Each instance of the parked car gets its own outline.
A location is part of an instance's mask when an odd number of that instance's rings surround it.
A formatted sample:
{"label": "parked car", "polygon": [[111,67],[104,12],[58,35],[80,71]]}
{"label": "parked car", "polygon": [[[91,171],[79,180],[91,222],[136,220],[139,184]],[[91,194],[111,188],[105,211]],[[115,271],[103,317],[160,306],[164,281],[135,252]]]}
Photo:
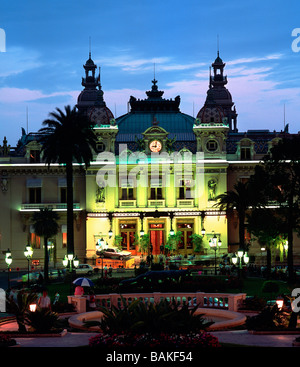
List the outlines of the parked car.
{"label": "parked car", "polygon": [[92,275],[94,273],[94,269],[91,265],[87,264],[79,264],[77,268],[75,269],[76,273],[77,274],[81,274]]}
{"label": "parked car", "polygon": [[106,250],[99,252],[97,252],[97,256],[98,255],[104,254],[102,255],[106,258],[108,258],[122,260],[125,258],[129,258],[131,255],[132,254],[128,251],[122,251],[116,248],[107,248]]}

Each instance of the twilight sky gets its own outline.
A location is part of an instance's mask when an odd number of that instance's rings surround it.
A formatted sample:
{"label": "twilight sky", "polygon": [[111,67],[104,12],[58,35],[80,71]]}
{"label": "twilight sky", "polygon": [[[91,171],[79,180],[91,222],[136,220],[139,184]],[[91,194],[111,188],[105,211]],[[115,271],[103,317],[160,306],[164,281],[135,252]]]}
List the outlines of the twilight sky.
{"label": "twilight sky", "polygon": [[75,0],[17,0],[9,2],[3,0],[0,5],[0,28],[6,32],[6,52],[0,52],[0,145],[5,135],[10,146],[15,146],[21,135],[22,126],[30,132],[42,128],[42,121],[57,107],[62,108],[66,105],[75,105],[81,89],[81,79],[84,75],[83,65],[88,58],[90,37],[92,57],[96,64],[101,67],[101,82],[106,103],[116,117],[127,112],[127,103],[131,95],[140,98],[146,98],[145,91],[151,88],[155,65],[155,73],[159,89],[164,91],[164,98],[181,97],[180,111],[195,116],[203,105],[208,87],[209,67],[217,56],[217,39],[219,34],[220,56],[226,64],[225,73],[228,77],[227,86],[231,93],[238,113],[238,128],[240,132],[250,129],[265,129],[281,131],[284,127],[284,105],[285,109],[285,122],[289,124],[291,132],[298,132],[300,128],[300,52],[294,52],[291,46],[296,37],[291,35],[294,28],[300,28],[300,2],[296,0],[286,2],[275,0],[230,1],[170,0],[91,0],[87,2]]}

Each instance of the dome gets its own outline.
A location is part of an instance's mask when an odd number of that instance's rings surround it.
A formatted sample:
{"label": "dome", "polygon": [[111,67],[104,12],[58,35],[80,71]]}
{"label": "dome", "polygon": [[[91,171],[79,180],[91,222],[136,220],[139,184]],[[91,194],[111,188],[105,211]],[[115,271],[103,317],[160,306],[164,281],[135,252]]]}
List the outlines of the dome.
{"label": "dome", "polygon": [[231,94],[227,88],[211,88],[211,91],[213,99],[218,103],[226,102],[227,103],[232,103],[232,98]]}
{"label": "dome", "polygon": [[114,117],[111,111],[108,107],[104,106],[94,106],[88,110],[88,115],[92,122],[99,126],[104,125],[110,125],[112,119],[113,121]]}
{"label": "dome", "polygon": [[83,102],[87,102],[90,104],[94,102],[95,103],[99,98],[99,91],[95,89],[96,90],[90,89],[91,90],[86,89],[81,92],[78,97],[78,103]]}
{"label": "dome", "polygon": [[221,107],[217,106],[211,107],[213,106],[203,106],[197,115],[197,118],[200,119],[201,123],[222,123],[225,116],[223,109]]}

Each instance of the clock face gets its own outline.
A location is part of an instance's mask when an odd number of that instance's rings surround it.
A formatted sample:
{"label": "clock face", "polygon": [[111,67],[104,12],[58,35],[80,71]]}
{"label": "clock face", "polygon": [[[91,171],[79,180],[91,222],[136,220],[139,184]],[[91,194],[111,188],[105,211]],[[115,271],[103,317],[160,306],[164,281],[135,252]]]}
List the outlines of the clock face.
{"label": "clock face", "polygon": [[162,147],[162,143],[159,141],[157,140],[153,140],[155,141],[152,141],[149,145],[150,150],[153,152],[157,152],[161,151]]}

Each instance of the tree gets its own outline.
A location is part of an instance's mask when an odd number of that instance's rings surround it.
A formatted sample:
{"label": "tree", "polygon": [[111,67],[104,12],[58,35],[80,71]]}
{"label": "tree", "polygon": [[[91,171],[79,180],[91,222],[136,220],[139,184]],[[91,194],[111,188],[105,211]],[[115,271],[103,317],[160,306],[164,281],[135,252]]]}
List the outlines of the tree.
{"label": "tree", "polygon": [[272,250],[282,239],[281,235],[285,236],[285,229],[283,224],[280,218],[275,213],[274,209],[264,208],[259,208],[253,210],[247,217],[247,228],[248,232],[252,234],[258,241],[261,245],[266,247],[267,255],[267,276],[269,277],[271,273],[271,254]]}
{"label": "tree", "polygon": [[190,236],[192,243],[194,247],[194,252],[200,253],[199,252],[202,250],[203,246],[203,236],[194,233]]}
{"label": "tree", "polygon": [[48,239],[54,236],[58,233],[58,224],[57,222],[59,218],[58,214],[47,208],[43,208],[38,212],[34,212],[32,219],[35,232],[37,235],[44,238],[44,282],[47,283],[48,281],[48,265],[49,261],[48,250]]}
{"label": "tree", "polygon": [[149,251],[150,239],[150,235],[148,234],[144,234],[144,235],[139,237],[139,240],[137,237],[137,240],[139,244],[139,251],[143,254],[147,253]]}
{"label": "tree", "polygon": [[218,210],[225,211],[227,215],[233,214],[235,210],[238,216],[239,224],[239,241],[241,249],[245,250],[245,225],[246,213],[249,208],[255,203],[254,193],[253,193],[251,185],[239,181],[234,185],[234,189],[228,191],[223,194],[217,196],[216,199],[217,203],[213,206],[220,208]]}
{"label": "tree", "polygon": [[73,162],[75,161],[88,167],[93,158],[93,150],[96,151],[96,136],[93,131],[93,124],[86,116],[78,112],[75,107],[66,106],[64,112],[57,107],[55,112],[50,112],[50,118],[45,120],[42,125],[47,126],[39,130],[41,137],[39,141],[42,145],[43,159],[49,167],[51,163],[57,163],[65,165],[66,169],[67,189],[67,254],[74,254],[74,229],[73,206]]}
{"label": "tree", "polygon": [[15,315],[18,326],[18,331],[21,333],[26,333],[26,328],[25,323],[26,313],[28,312],[30,303],[31,304],[36,303],[37,298],[37,294],[34,292],[30,292],[30,293],[23,291],[25,290],[20,290],[17,294],[16,300],[11,296],[7,295],[8,312]]}
{"label": "tree", "polygon": [[276,212],[280,217],[285,226],[288,239],[288,281],[293,283],[294,279],[293,252],[293,234],[296,230],[299,234],[300,224],[300,135],[291,137],[282,139],[279,143],[271,148],[270,153],[264,157],[260,171],[267,175],[268,179],[263,191],[268,198],[270,203],[276,206]]}
{"label": "tree", "polygon": [[175,252],[178,250],[178,246],[182,241],[182,237],[183,233],[181,231],[177,231],[174,235],[169,234],[165,247],[171,254],[172,251]]}

